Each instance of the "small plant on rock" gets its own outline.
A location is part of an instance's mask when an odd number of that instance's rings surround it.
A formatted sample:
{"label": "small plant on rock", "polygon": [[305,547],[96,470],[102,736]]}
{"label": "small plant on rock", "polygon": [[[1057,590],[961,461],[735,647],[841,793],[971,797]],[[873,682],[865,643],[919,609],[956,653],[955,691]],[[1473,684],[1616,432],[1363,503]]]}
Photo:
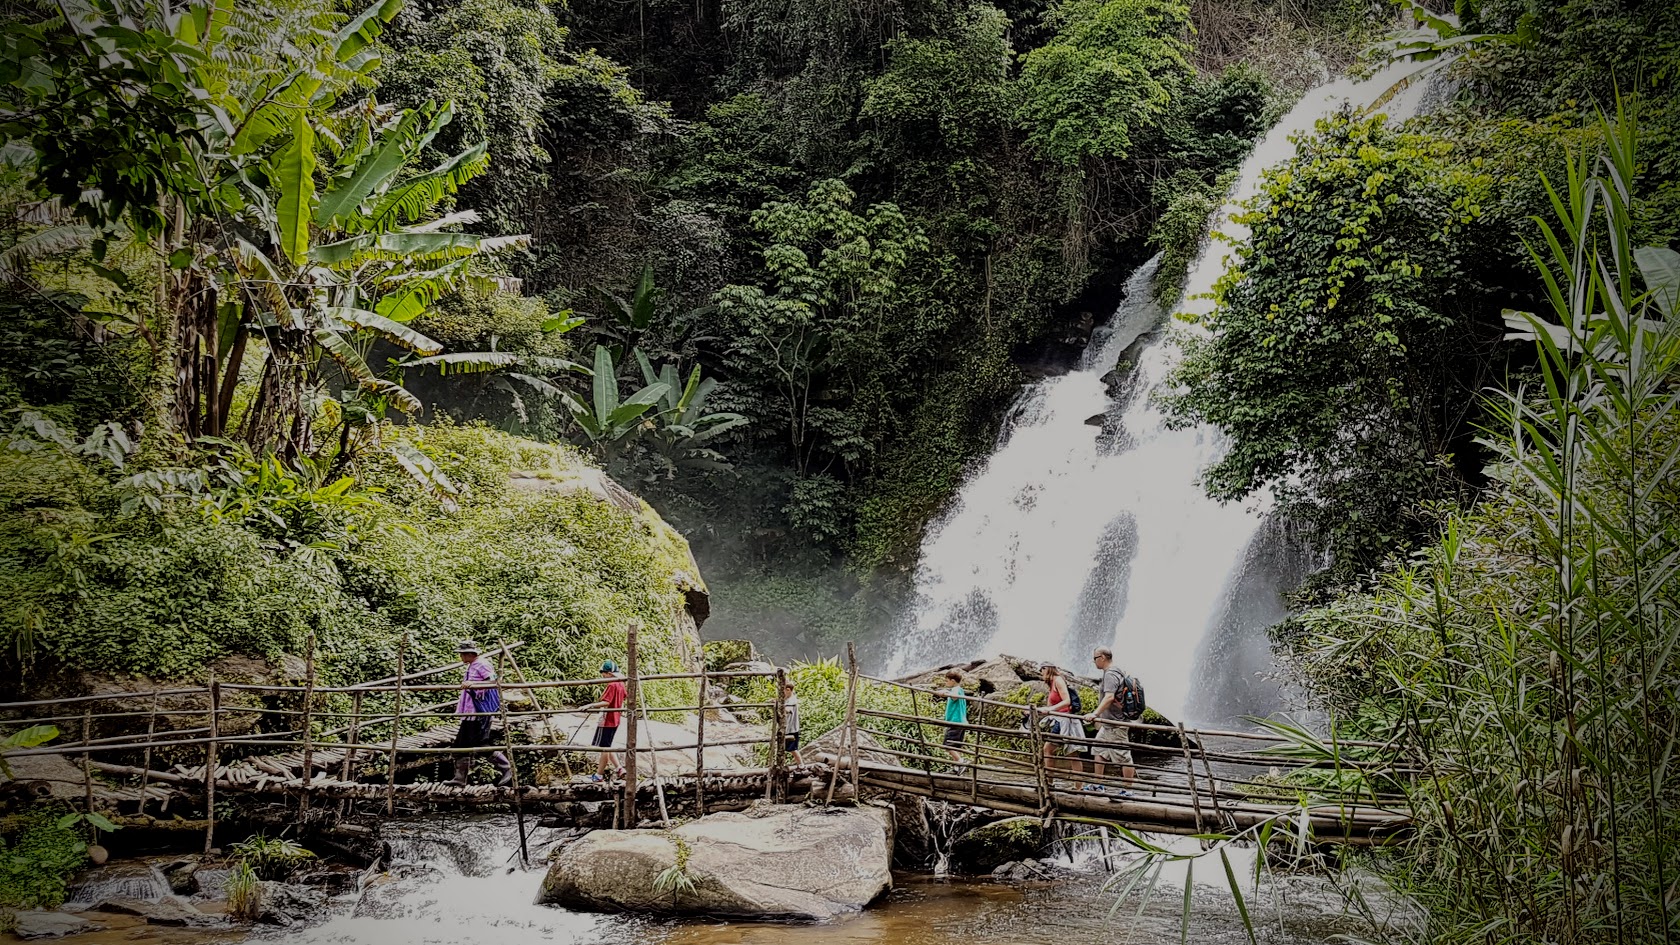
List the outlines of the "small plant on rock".
{"label": "small plant on rock", "polygon": [[263,897],[263,889],[259,877],[248,862],[242,860],[234,866],[227,883],[227,914],[239,922],[254,922],[260,915]]}
{"label": "small plant on rock", "polygon": [[695,877],[688,870],[687,866],[692,850],[686,840],[672,832],[665,836],[676,847],[676,862],[661,872],[655,879],[653,885],[654,891],[661,894],[670,893],[674,904],[683,894],[692,894],[696,889]]}
{"label": "small plant on rock", "polygon": [[232,849],[241,866],[248,868],[259,878],[269,880],[283,880],[293,872],[306,860],[314,858],[314,854],[294,841],[257,835],[233,845]]}

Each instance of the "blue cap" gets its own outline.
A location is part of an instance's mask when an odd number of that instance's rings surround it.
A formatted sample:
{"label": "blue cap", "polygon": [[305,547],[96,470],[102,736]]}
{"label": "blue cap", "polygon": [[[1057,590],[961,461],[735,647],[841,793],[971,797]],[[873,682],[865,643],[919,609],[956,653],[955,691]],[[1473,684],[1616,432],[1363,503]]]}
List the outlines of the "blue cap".
{"label": "blue cap", "polygon": [[604,661],[601,667],[601,672],[615,672],[617,667],[614,661],[609,659]]}

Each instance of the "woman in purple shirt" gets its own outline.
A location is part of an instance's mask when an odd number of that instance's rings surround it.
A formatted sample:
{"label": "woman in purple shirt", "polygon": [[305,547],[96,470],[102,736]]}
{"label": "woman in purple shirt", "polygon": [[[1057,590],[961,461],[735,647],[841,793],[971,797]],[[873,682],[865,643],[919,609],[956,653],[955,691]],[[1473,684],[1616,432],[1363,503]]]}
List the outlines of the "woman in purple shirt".
{"label": "woman in purple shirt", "polygon": [[[453,746],[457,748],[477,748],[488,744],[493,717],[501,708],[499,689],[494,685],[496,678],[495,670],[491,662],[481,656],[477,644],[467,640],[458,646],[457,651],[465,668],[461,695],[455,711],[461,720]],[[455,755],[454,778],[445,783],[454,786],[466,786],[469,782],[473,754]],[[511,763],[502,751],[491,754],[491,762],[499,775],[496,786],[504,787],[512,784]]]}

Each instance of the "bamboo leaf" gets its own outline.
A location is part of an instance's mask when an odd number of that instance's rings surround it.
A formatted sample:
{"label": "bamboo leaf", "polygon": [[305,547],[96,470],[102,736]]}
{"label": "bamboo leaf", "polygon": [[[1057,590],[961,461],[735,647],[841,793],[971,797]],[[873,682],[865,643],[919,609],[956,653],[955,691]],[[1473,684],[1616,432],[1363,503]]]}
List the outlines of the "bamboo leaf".
{"label": "bamboo leaf", "polygon": [[1252,945],[1257,945],[1257,936],[1243,895],[1225,847],[1220,845],[1219,854],[1228,882],[1231,891],[1245,929]]}
{"label": "bamboo leaf", "polygon": [[1185,871],[1183,883],[1183,898],[1181,910],[1181,945],[1188,945],[1188,933],[1193,903],[1193,874],[1194,860],[1187,860],[1185,864]]}
{"label": "bamboo leaf", "polygon": [[1680,309],[1680,253],[1665,247],[1640,247],[1634,250],[1634,258],[1654,303],[1665,318],[1674,318]]}

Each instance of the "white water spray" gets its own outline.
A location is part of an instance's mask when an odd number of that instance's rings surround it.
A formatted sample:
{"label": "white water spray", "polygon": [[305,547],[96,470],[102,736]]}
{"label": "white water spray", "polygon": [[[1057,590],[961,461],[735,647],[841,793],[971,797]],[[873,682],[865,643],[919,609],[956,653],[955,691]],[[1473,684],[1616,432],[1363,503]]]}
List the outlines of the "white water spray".
{"label": "white water spray", "polygon": [[[1111,323],[1094,336],[1077,370],[1038,382],[1025,390],[1008,416],[996,451],[966,483],[923,542],[912,612],[891,664],[898,671],[999,653],[1056,661],[1088,673],[1091,646],[1113,645],[1119,664],[1145,681],[1151,705],[1173,718],[1206,722],[1194,696],[1200,676],[1230,680],[1233,668],[1214,665],[1223,655],[1265,662],[1267,649],[1222,641],[1216,652],[1204,652],[1232,615],[1275,608],[1280,588],[1249,573],[1266,503],[1220,505],[1207,497],[1196,480],[1226,447],[1211,428],[1169,429],[1152,396],[1165,384],[1178,348],[1159,330],[1137,351],[1133,343],[1161,323],[1163,313],[1152,300],[1153,262],[1133,274]],[[1255,146],[1214,226],[1235,241],[1248,233],[1230,217],[1257,192],[1263,171],[1294,156],[1293,138],[1344,106],[1367,108],[1421,66],[1399,63],[1362,82],[1338,80],[1308,94]],[[1188,273],[1181,311],[1202,313],[1212,305],[1204,297],[1230,264],[1231,248],[1210,239]],[[1424,92],[1420,82],[1394,96],[1383,109],[1396,119],[1416,114]],[[1248,705],[1221,703],[1220,716],[1267,712],[1250,686]],[[1230,594],[1269,595],[1269,607],[1243,608]],[[1250,680],[1268,667],[1257,665],[1236,670]]]}

